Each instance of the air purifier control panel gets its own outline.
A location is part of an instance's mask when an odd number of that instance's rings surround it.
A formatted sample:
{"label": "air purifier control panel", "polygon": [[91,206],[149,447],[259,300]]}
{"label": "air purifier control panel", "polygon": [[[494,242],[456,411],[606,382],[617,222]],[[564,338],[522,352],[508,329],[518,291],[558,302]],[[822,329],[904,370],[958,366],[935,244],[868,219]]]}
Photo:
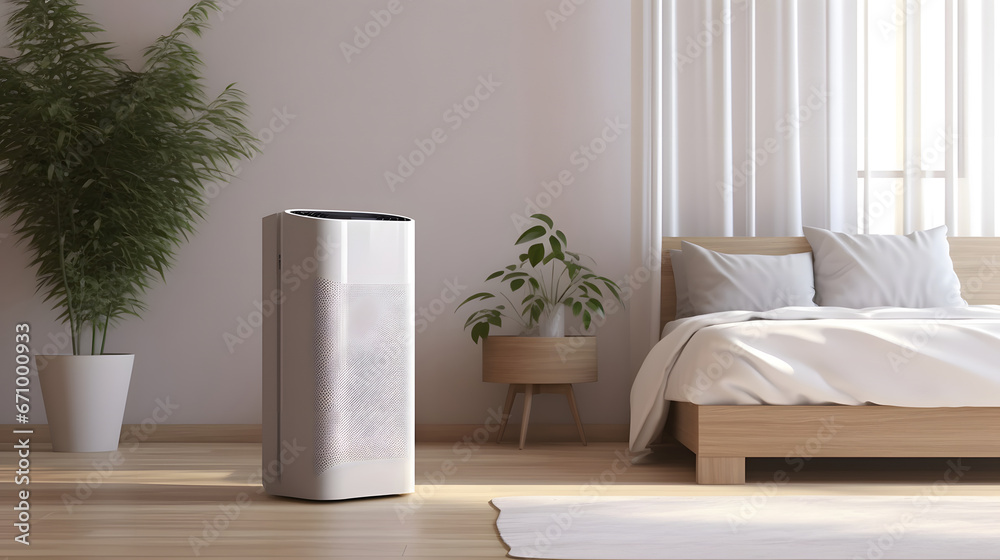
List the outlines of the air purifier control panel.
{"label": "air purifier control panel", "polygon": [[335,220],[360,220],[383,221],[403,221],[408,222],[413,220],[402,216],[388,214],[360,212],[327,211],[305,210],[294,210],[289,212],[294,215],[320,219]]}

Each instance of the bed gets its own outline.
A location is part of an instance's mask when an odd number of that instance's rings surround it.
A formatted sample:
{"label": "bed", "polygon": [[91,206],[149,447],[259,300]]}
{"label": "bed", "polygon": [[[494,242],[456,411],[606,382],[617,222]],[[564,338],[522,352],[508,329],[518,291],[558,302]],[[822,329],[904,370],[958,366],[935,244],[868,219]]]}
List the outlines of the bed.
{"label": "bed", "polygon": [[[1000,457],[1000,392],[987,382],[982,406],[890,406],[862,403],[847,405],[695,404],[685,399],[670,400],[662,418],[649,421],[649,430],[668,433],[696,454],[696,479],[699,484],[745,484],[745,461],[747,457],[783,457],[791,464],[803,457]],[[950,254],[962,288],[962,296],[971,306],[1000,304],[1000,238],[949,238]],[[808,252],[811,247],[804,237],[782,238],[664,238],[661,274],[661,327],[674,319],[676,300],[675,284],[669,250],[679,249],[683,240],[720,253],[780,255]],[[976,320],[985,321],[1000,309],[982,310],[983,319],[971,312]],[[636,451],[635,414],[633,409],[633,451]],[[1000,368],[1000,348],[996,348],[995,362]],[[655,396],[661,400],[667,399],[665,391]],[[1000,317],[994,321],[1000,328]]]}

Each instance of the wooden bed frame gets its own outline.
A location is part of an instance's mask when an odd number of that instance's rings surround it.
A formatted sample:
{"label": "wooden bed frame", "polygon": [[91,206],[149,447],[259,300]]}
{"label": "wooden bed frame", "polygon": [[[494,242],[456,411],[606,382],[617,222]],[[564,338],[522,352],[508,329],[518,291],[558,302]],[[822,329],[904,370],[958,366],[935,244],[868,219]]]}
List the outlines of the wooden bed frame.
{"label": "wooden bed frame", "polygon": [[[1000,457],[1000,408],[912,408],[881,406],[776,406],[762,405],[708,406],[672,401],[666,430],[696,454],[696,477],[699,484],[745,484],[745,458],[750,457],[784,457],[792,466],[805,457]],[[971,304],[1000,304],[1000,238],[950,238],[951,256],[962,285],[963,297]],[[681,240],[685,240],[715,251],[738,254],[789,254],[809,251],[810,247],[804,237],[782,238],[663,238],[660,317],[662,326],[675,317],[676,295],[669,249],[680,249]]]}

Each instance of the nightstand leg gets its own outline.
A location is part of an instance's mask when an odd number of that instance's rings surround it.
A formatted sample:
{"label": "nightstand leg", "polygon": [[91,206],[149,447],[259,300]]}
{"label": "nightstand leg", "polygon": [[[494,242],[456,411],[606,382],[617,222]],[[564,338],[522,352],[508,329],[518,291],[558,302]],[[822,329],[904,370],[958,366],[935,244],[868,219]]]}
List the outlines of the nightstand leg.
{"label": "nightstand leg", "polygon": [[501,421],[496,440],[497,443],[500,443],[508,423],[510,414],[517,392],[517,385],[513,384],[510,384],[503,410]]}
{"label": "nightstand leg", "polygon": [[534,386],[531,384],[525,384],[524,403],[519,449],[523,449],[525,445],[532,400],[532,398],[534,391]]}
{"label": "nightstand leg", "polygon": [[567,384],[566,394],[570,408],[578,430],[580,438],[585,447],[587,444],[583,426],[579,415],[575,399],[575,396],[572,384]]}

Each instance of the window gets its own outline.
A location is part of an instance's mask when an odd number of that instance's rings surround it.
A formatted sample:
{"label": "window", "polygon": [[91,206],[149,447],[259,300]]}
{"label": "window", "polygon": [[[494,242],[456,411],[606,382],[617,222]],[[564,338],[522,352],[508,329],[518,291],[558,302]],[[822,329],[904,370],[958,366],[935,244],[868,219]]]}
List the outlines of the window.
{"label": "window", "polygon": [[995,80],[999,58],[994,34],[999,25],[994,0],[860,0],[858,12],[858,222],[866,233],[903,233],[948,224],[951,235],[995,235],[997,209],[995,160],[1000,157],[995,140],[997,124]]}

